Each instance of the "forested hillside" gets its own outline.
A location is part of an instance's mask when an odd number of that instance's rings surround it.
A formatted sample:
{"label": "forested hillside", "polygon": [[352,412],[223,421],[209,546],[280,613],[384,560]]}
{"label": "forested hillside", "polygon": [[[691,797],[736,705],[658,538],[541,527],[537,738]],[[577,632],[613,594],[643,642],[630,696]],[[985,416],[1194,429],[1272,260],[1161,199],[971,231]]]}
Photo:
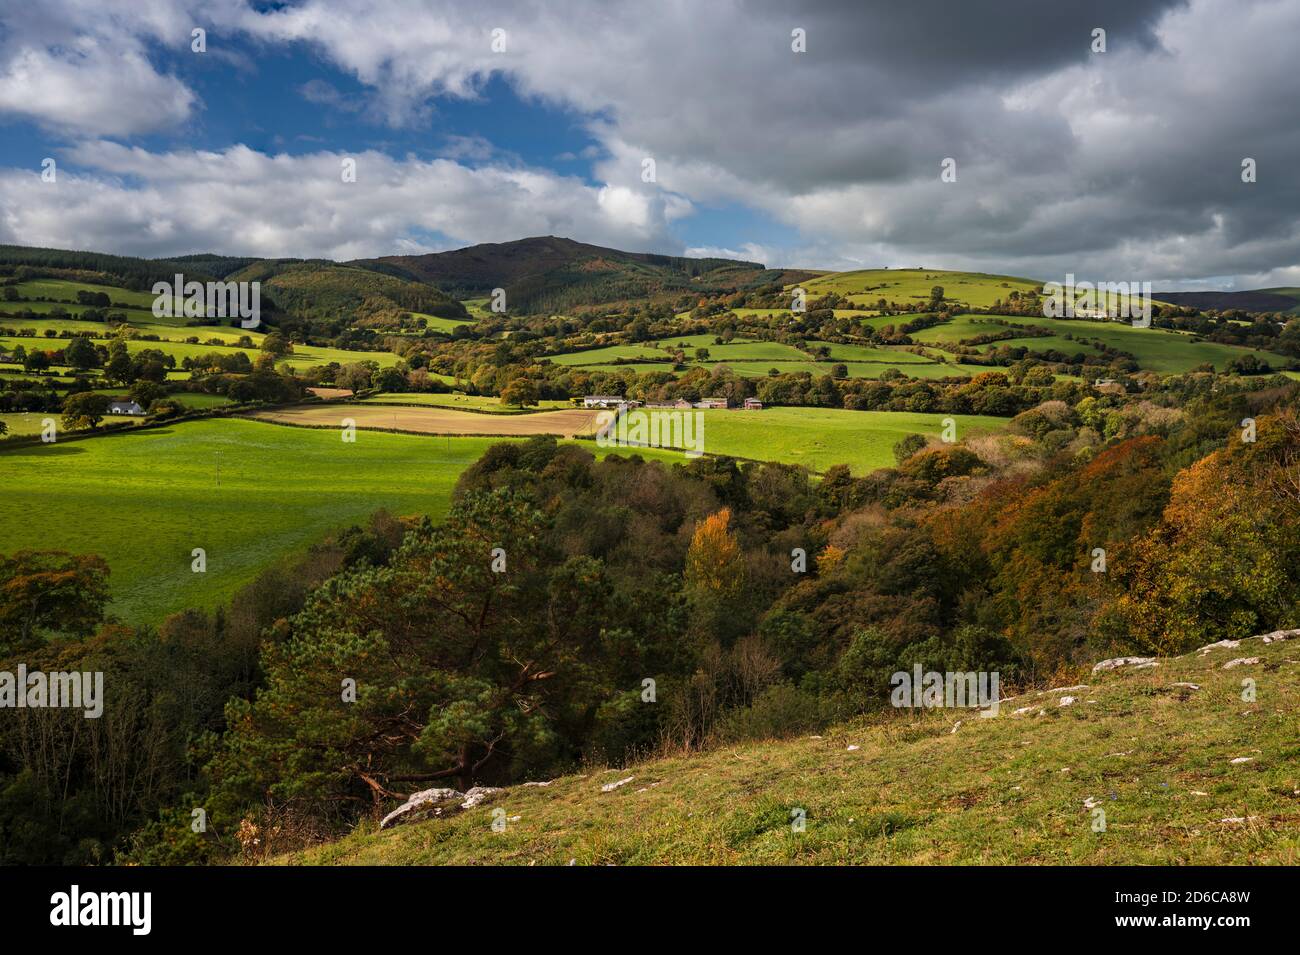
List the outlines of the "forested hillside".
{"label": "forested hillside", "polygon": [[434,284],[461,298],[489,295],[494,288],[504,288],[510,309],[521,312],[560,312],[573,307],[691,292],[706,294],[796,281],[799,274],[765,269],[762,264],[724,259],[678,257],[641,253],[629,253],[550,236],[497,244],[481,244],[466,249],[415,256],[390,256],[352,264],[395,270],[400,274]]}

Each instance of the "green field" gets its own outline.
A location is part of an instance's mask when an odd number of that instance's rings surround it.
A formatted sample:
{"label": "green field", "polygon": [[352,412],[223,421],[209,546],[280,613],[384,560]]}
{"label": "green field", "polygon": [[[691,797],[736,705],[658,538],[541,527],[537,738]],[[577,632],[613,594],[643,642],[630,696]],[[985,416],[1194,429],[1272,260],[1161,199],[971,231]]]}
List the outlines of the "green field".
{"label": "green field", "polygon": [[[44,301],[10,302],[0,301],[0,312],[15,313],[25,311],[30,311],[40,316],[49,314],[60,308],[70,316],[79,316],[88,309],[95,307],[72,302]],[[165,319],[161,320],[154,317],[151,310],[131,307],[109,306],[106,310],[110,312],[121,312],[132,323],[167,324]],[[27,320],[12,315],[0,316],[0,323],[5,325],[24,324]],[[169,327],[183,324],[185,320],[179,318],[170,323]]]}
{"label": "green field", "polygon": [[[923,364],[916,360],[917,356],[907,355],[908,361],[888,363],[844,361],[814,362],[810,361],[798,362],[738,362],[730,361],[725,363],[735,374],[747,377],[766,377],[774,367],[781,374],[811,373],[814,377],[829,375],[835,364],[845,364],[850,378],[877,379],[886,370],[892,369],[911,377],[929,379],[970,376],[994,369],[964,365],[955,362],[948,364],[935,363]],[[721,363],[710,363],[704,367],[712,368]]]}
{"label": "green field", "polygon": [[[359,522],[381,506],[397,514],[443,514],[458,474],[496,440],[487,438],[433,438],[369,432],[356,444],[343,444],[336,432],[293,428],[240,419],[194,421],[119,435],[0,451],[6,493],[0,501],[0,552],[29,547],[101,553],[113,569],[114,610],[130,621],[153,621],[186,606],[216,606],[273,560],[301,550],[336,529]],[[939,434],[941,415],[776,408],[760,412],[704,411],[706,452],[800,463],[819,471],[842,461],[860,472],[892,463],[892,445],[907,433]],[[957,416],[960,438],[971,428],[1000,428],[1004,419]],[[41,415],[5,415],[16,433],[39,430]],[[190,572],[190,551],[197,546],[207,549],[207,574]]]}
{"label": "green field", "polygon": [[[903,349],[859,344],[840,344],[812,341],[810,347],[829,346],[831,358],[827,361],[818,361],[807,352],[783,343],[741,340],[722,345],[712,344],[713,335],[699,334],[660,340],[658,349],[650,344],[621,344],[548,357],[553,363],[591,371],[617,372],[627,370],[642,373],[674,371],[668,353],[679,347],[686,352],[686,370],[701,367],[711,370],[722,364],[743,377],[766,377],[773,368],[780,374],[810,373],[815,376],[830,375],[833,364],[845,363],[850,378],[874,379],[890,367],[913,377],[930,379],[973,375],[987,369],[954,363],[943,365]],[[696,361],[694,350],[707,347],[710,357],[705,361]],[[636,359],[621,364],[616,359]]]}
{"label": "green field", "polygon": [[418,312],[410,312],[412,318],[424,319],[428,328],[438,331],[451,332],[462,325],[473,324],[472,320],[449,319]]}
{"label": "green field", "polygon": [[[999,369],[953,362],[923,364],[916,360],[917,356],[906,354],[909,360],[894,363],[841,361],[816,362],[812,361],[734,361],[699,363],[689,362],[687,368],[701,367],[710,371],[723,364],[737,375],[744,377],[767,377],[773,368],[780,374],[810,373],[815,377],[829,375],[835,364],[845,363],[849,378],[876,379],[886,370],[892,369],[910,377],[922,379],[936,379],[948,377],[968,377],[985,372]],[[575,366],[589,372],[597,371],[616,374],[623,372],[642,374],[653,372],[673,372],[673,365],[669,362],[641,362],[633,364],[599,364]]]}
{"label": "green field", "polygon": [[[66,347],[68,339],[44,337],[46,331],[93,334],[97,344],[104,345],[111,330],[104,323],[83,321],[77,318],[87,307],[75,303],[76,293],[81,290],[107,293],[114,304],[109,310],[124,310],[129,326],[141,334],[158,336],[159,341],[143,341],[137,338],[127,339],[128,350],[132,352],[142,348],[154,348],[178,360],[231,347],[244,335],[252,340],[254,349],[240,349],[254,359],[266,332],[232,327],[228,324],[193,326],[185,324],[192,320],[180,315],[173,318],[157,318],[151,313],[154,296],[150,293],[60,279],[43,279],[20,283],[19,294],[58,299],[54,302],[0,302],[0,311],[30,310],[42,315],[62,306],[73,317],[24,319],[0,316],[0,327],[37,330],[37,337],[0,336],[0,344],[8,350],[20,344],[27,349],[57,350]],[[333,362],[344,364],[367,360],[376,361],[381,368],[397,364],[397,356],[388,352],[363,352],[296,344],[293,354],[286,359],[292,366],[300,368]],[[412,313],[427,318],[431,328],[448,331],[465,322]],[[198,338],[197,344],[184,341],[190,337]],[[215,339],[225,344],[219,346],[209,342]]]}
{"label": "green field", "polygon": [[188,409],[195,410],[203,410],[232,404],[232,400],[225,396],[195,392],[178,392],[168,397],[179,402]]}
{"label": "green field", "polygon": [[[444,514],[456,477],[494,442],[491,438],[437,439],[370,433],[354,444],[343,444],[337,432],[284,427],[237,418],[189,422],[126,434],[0,451],[6,493],[0,501],[0,553],[24,547],[100,553],[111,563],[114,610],[129,621],[159,623],[165,614],[190,606],[215,606],[267,565],[385,507],[395,514]],[[207,573],[192,574],[190,552],[197,546],[207,551]]]}
{"label": "green field", "polygon": [[62,433],[61,415],[57,412],[9,412],[0,414],[0,418],[8,427],[7,434],[12,435],[23,435],[36,434],[42,432],[42,422],[46,417],[54,420],[59,433]]}
{"label": "green field", "polygon": [[808,343],[810,347],[829,346],[831,361],[849,361],[882,362],[893,364],[923,363],[927,360],[921,356],[896,348],[859,344],[828,343],[814,340]]}
{"label": "green field", "polygon": [[[9,412],[0,414],[0,421],[4,421],[8,426],[8,434],[13,435],[37,434],[42,430],[42,420],[48,417],[54,419],[59,434],[65,433],[61,414],[57,412]],[[204,410],[232,404],[226,396],[201,393],[179,392],[167,398],[179,401],[188,410]],[[96,388],[95,392],[107,395],[115,399],[122,399],[127,394],[128,388]],[[110,416],[104,419],[108,422],[130,421],[135,422],[145,420],[138,416]]]}
{"label": "green field", "polygon": [[[398,362],[398,356],[389,352],[350,351],[342,349],[295,344],[293,353],[282,360],[297,368],[336,362],[346,364],[372,359],[381,367],[390,367]],[[139,339],[126,339],[128,352],[133,354],[142,349],[154,349],[174,357],[179,365],[183,358],[210,354],[214,352],[243,351],[252,362],[259,353],[258,348],[244,349],[202,343],[207,335],[200,335],[200,343],[192,344],[181,341],[150,341]],[[20,344],[27,351],[37,350],[56,351],[67,347],[69,339],[40,337],[0,336],[0,346],[11,351]],[[257,344],[265,336],[255,333],[251,335]],[[107,344],[101,340],[97,344]]]}
{"label": "green field", "polygon": [[[436,519],[445,513],[456,480],[488,447],[508,438],[445,438],[366,432],[353,444],[343,443],[337,430],[312,430],[234,418],[183,422],[173,426],[0,451],[4,493],[0,498],[0,553],[27,547],[97,553],[109,560],[114,611],[128,622],[157,624],[168,614],[187,607],[215,607],[274,560],[302,551],[331,532],[365,520],[380,507],[396,515],[429,514]],[[207,550],[207,573],[191,572],[191,551],[198,546]],[[650,451],[641,455],[679,462],[679,455]],[[588,441],[582,446],[603,457],[605,453]],[[38,431],[43,415],[32,414]]]}
{"label": "green field", "polygon": [[[127,325],[142,335],[157,335],[161,340],[185,343],[186,338],[197,337],[200,343],[207,343],[211,340],[218,340],[224,344],[233,345],[244,335],[248,336],[258,345],[265,334],[254,331],[215,325],[195,326],[181,326],[158,323],[149,315],[140,320],[130,320]],[[74,319],[39,318],[35,319],[0,319],[0,327],[20,329],[33,328],[38,332],[37,340],[47,340],[45,333],[51,329],[59,335],[64,332],[79,334],[89,333],[97,343],[102,344],[114,335],[113,328],[103,323]]]}
{"label": "green field", "polygon": [[155,297],[150,291],[135,291],[122,288],[61,279],[38,279],[19,283],[16,288],[19,294],[28,298],[38,297],[75,304],[78,291],[102,292],[108,295],[112,303],[111,308],[132,308],[151,311]]}
{"label": "green field", "polygon": [[611,363],[620,358],[671,361],[671,353],[679,348],[685,352],[688,365],[695,362],[694,352],[702,347],[710,352],[710,361],[774,360],[809,360],[810,356],[795,347],[777,342],[757,341],[738,339],[726,344],[714,344],[715,336],[708,333],[663,339],[656,343],[627,343],[558,355],[548,356],[550,361],[558,365],[583,366]]}
{"label": "green field", "polygon": [[470,315],[473,322],[479,319],[494,317],[490,309],[490,298],[463,299],[461,303]]}
{"label": "green field", "polygon": [[[1033,325],[1061,331],[1062,335],[1020,338],[992,344],[992,349],[1004,344],[1025,347],[1035,351],[1054,349],[1067,353],[1095,353],[1096,349],[1082,340],[1097,339],[1114,348],[1133,354],[1143,369],[1165,374],[1180,374],[1208,361],[1221,372],[1232,359],[1252,354],[1278,368],[1288,361],[1284,356],[1251,349],[1205,341],[1194,341],[1190,334],[1157,328],[1138,328],[1127,322],[1014,316],[986,316],[960,315],[948,323],[920,331],[911,336],[917,342],[952,342],[982,334],[995,333],[1006,328],[987,319],[997,319],[1013,325]],[[1062,337],[1067,332],[1075,337],[1073,341]]]}
{"label": "green field", "polygon": [[644,344],[621,344],[576,352],[547,356],[547,360],[558,365],[574,366],[607,363],[623,358],[652,359],[666,359],[670,358],[664,352]]}
{"label": "green field", "polygon": [[[902,437],[916,432],[938,440],[945,415],[903,412],[853,411],[838,409],[775,407],[760,411],[702,410],[704,425],[703,449],[707,453],[800,464],[821,473],[834,464],[849,464],[856,475],[895,464],[892,448]],[[996,431],[1004,429],[1008,419],[984,416],[952,415],[957,424],[958,441],[977,431]]]}
{"label": "green field", "polygon": [[[933,286],[943,286],[946,301],[963,303],[973,307],[991,307],[997,299],[1006,300],[1012,291],[1040,290],[1043,284],[1036,280],[983,273],[906,269],[879,269],[833,273],[802,283],[810,299],[831,292],[851,298],[855,305],[871,307],[882,297],[891,302],[929,301]],[[897,321],[907,321],[906,317],[895,317]]]}

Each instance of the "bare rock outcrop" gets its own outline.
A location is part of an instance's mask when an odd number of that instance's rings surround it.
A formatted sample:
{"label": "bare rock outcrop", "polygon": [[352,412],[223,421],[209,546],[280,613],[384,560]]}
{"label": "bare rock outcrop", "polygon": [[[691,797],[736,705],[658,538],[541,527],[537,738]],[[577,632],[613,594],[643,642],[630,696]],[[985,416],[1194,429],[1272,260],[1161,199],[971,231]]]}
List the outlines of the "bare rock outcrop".
{"label": "bare rock outcrop", "polygon": [[433,788],[417,792],[408,797],[407,801],[384,817],[380,824],[380,829],[386,829],[398,824],[420,819],[446,817],[481,804],[500,790],[493,787],[476,787],[464,792],[449,788]]}
{"label": "bare rock outcrop", "polygon": [[1131,656],[1113,658],[1101,661],[1092,668],[1092,673],[1111,671],[1126,666],[1135,666],[1151,664],[1156,662],[1155,657],[1141,657]]}

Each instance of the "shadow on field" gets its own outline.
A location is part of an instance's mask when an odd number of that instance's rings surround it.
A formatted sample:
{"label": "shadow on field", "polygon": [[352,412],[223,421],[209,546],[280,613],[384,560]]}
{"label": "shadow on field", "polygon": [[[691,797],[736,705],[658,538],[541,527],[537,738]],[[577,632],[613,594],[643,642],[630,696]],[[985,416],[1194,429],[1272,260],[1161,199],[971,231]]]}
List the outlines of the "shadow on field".
{"label": "shadow on field", "polygon": [[6,441],[0,440],[0,456],[17,456],[60,455],[84,453],[84,449],[77,446],[82,442],[88,440],[105,440],[124,435],[143,434],[154,436],[166,436],[174,433],[173,426],[137,426],[101,432],[90,432],[80,431],[67,434],[52,444],[31,443],[11,448],[6,447]]}
{"label": "shadow on field", "polygon": [[33,445],[21,446],[6,450],[3,443],[0,443],[0,457],[35,456],[47,455],[56,456],[64,456],[85,453],[84,449],[75,446],[62,445],[57,443],[44,445]]}

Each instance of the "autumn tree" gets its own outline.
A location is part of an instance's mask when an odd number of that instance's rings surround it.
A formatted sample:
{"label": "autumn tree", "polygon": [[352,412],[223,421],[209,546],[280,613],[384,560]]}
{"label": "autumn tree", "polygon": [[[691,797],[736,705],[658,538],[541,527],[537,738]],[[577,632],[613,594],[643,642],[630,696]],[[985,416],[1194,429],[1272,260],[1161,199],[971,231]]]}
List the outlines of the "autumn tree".
{"label": "autumn tree", "polygon": [[0,555],[0,653],[29,647],[40,643],[42,632],[81,636],[89,635],[103,618],[109,597],[108,585],[109,567],[103,559],[95,555],[75,555],[60,551],[22,550],[8,556]]}
{"label": "autumn tree", "polygon": [[539,391],[536,383],[526,377],[518,377],[509,382],[501,392],[500,400],[502,404],[521,408],[529,405],[536,406],[539,401]]}
{"label": "autumn tree", "polygon": [[69,396],[64,400],[62,419],[65,429],[74,430],[84,428],[96,429],[109,409],[109,398],[101,393],[91,392],[85,392]]}
{"label": "autumn tree", "polygon": [[1137,542],[1130,557],[1116,568],[1121,593],[1105,622],[1109,633],[1137,649],[1162,654],[1181,652],[1222,639],[1240,639],[1282,626],[1294,626],[1300,609],[1300,528],[1296,518],[1296,502],[1285,493],[1288,460],[1295,461],[1300,453],[1300,431],[1289,416],[1261,419],[1256,442],[1234,442],[1179,473],[1159,524]]}
{"label": "autumn tree", "polygon": [[700,638],[719,637],[729,641],[739,634],[743,617],[740,612],[745,589],[745,561],[739,543],[730,527],[732,510],[725,507],[696,523],[685,560],[684,587],[693,611],[693,623]]}

